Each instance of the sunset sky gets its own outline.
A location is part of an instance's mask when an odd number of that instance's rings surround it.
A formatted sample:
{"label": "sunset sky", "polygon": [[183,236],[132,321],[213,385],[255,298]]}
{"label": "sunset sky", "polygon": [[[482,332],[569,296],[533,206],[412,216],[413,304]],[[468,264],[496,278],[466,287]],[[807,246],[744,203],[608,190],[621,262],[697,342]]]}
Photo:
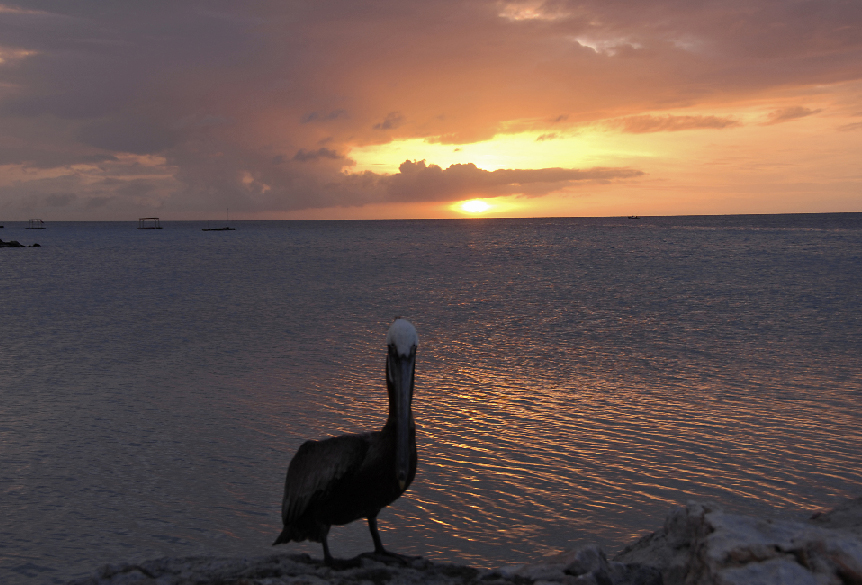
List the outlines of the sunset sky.
{"label": "sunset sky", "polygon": [[862,211],[862,0],[599,0],[535,2],[468,0],[291,1],[145,0],[48,0],[0,5],[0,220],[134,220],[143,216],[182,219],[230,219],[355,219],[487,216],[591,216]]}

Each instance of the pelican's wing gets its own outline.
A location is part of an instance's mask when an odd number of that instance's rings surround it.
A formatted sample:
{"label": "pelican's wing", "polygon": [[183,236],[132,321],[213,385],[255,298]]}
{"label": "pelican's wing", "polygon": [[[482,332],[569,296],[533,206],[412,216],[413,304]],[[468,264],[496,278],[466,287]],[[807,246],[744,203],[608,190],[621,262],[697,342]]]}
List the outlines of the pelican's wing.
{"label": "pelican's wing", "polygon": [[340,482],[351,477],[361,465],[370,444],[364,435],[349,435],[330,438],[320,441],[308,441],[302,444],[290,463],[286,477],[284,496],[282,504],[282,518],[285,526],[289,525],[304,513],[310,502],[324,497]]}

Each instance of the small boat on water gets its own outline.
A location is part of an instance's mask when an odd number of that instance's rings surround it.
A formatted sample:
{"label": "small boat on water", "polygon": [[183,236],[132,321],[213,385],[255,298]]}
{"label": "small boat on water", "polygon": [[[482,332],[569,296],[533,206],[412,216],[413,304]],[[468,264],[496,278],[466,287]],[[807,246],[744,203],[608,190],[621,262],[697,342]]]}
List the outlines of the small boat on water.
{"label": "small boat on water", "polygon": [[640,217],[635,215],[633,216],[628,216],[628,219],[638,219],[639,221]]}
{"label": "small boat on water", "polygon": [[137,229],[161,229],[159,218],[155,217],[150,217],[148,218],[139,218],[139,223]]}
{"label": "small boat on water", "polygon": [[[225,227],[217,228],[202,228],[202,231],[232,231],[236,229],[226,226]],[[229,209],[226,213],[226,225],[229,221]]]}

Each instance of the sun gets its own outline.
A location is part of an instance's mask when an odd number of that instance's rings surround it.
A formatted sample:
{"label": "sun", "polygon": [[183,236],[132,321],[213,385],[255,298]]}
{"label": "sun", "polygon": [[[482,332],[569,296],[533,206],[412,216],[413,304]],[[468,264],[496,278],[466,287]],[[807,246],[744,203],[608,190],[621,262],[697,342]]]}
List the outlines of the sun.
{"label": "sun", "polygon": [[463,213],[477,214],[486,212],[491,209],[491,205],[485,201],[479,199],[475,199],[462,202],[457,204],[457,208]]}

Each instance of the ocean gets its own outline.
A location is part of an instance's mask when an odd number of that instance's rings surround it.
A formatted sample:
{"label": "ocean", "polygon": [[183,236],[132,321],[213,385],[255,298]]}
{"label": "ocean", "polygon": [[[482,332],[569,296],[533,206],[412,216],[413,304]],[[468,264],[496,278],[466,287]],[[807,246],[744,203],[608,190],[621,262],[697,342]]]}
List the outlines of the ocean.
{"label": "ocean", "polygon": [[[418,476],[406,494],[379,515],[382,540],[393,551],[487,568],[522,561],[592,542],[611,552],[660,526],[667,511],[692,499],[715,501],[729,511],[801,515],[862,494],[862,213],[740,216],[404,221],[235,221],[235,231],[203,232],[206,222],[162,221],[162,230],[137,230],[137,222],[47,222],[45,230],[25,230],[26,222],[3,222],[0,238],[42,247],[0,250],[0,583],[57,583],[91,574],[101,565],[167,556],[323,553],[316,543],[270,547],[279,532],[284,471],[303,440],[381,428],[386,417],[385,333],[396,314],[412,320],[419,334],[414,410],[419,456]],[[330,532],[332,553],[342,558],[373,549],[366,525],[360,521]]]}

